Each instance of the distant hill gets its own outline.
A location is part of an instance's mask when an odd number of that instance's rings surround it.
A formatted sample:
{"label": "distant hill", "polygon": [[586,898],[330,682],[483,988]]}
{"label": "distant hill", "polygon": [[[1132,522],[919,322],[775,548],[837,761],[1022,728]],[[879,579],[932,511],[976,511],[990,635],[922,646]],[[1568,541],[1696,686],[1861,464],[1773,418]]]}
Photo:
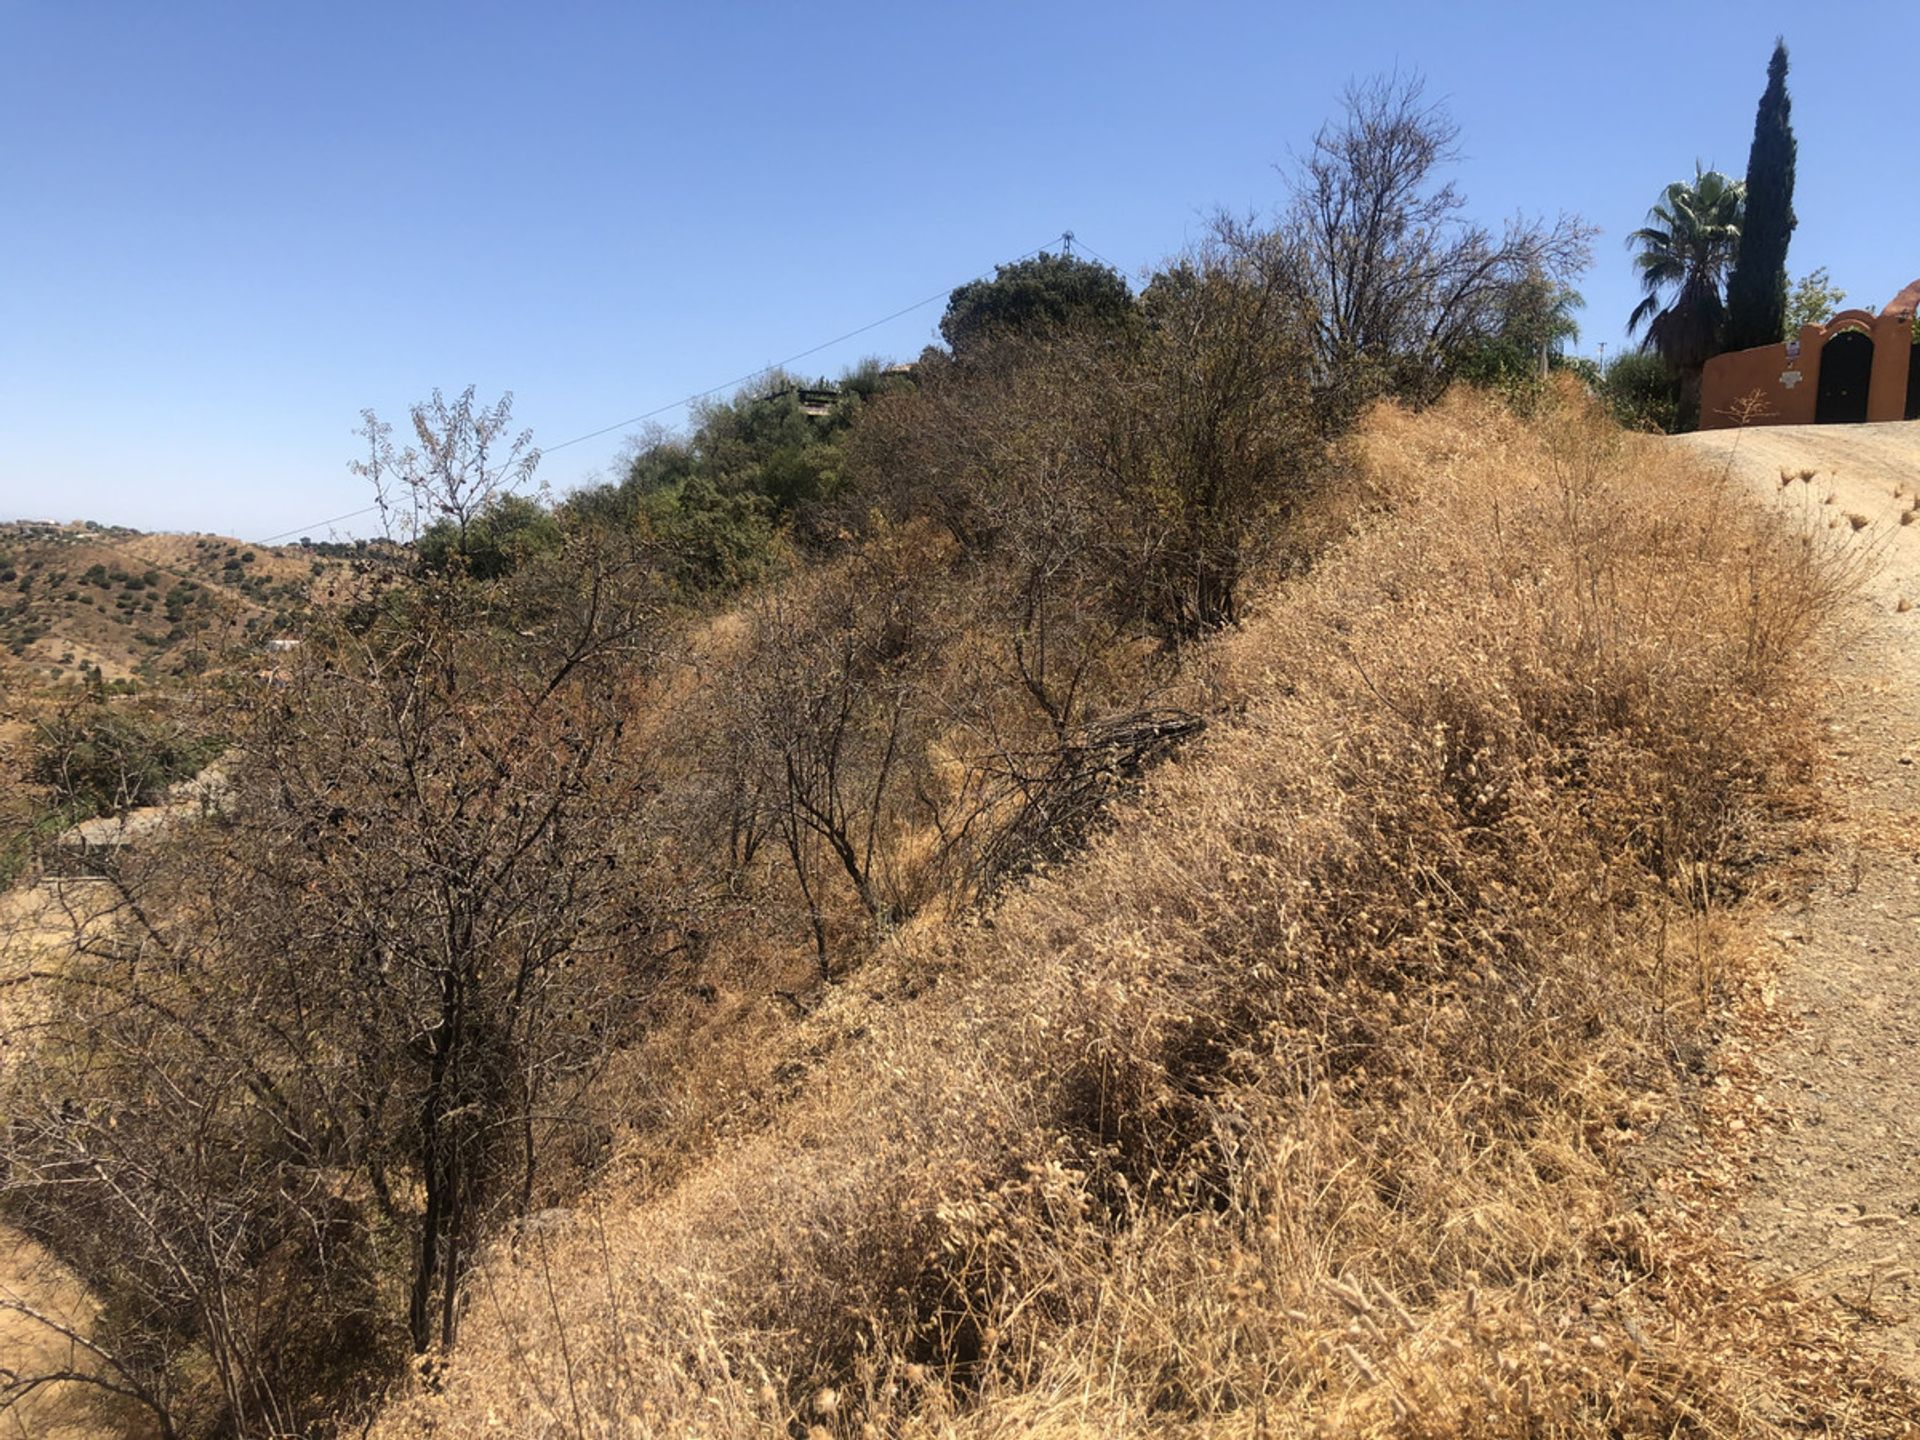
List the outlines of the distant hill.
{"label": "distant hill", "polygon": [[296,634],[308,606],[347,571],[347,561],[309,546],[263,546],[211,534],[153,534],[90,522],[15,521],[0,523],[0,651],[15,673],[42,683],[88,678],[96,669],[104,682],[154,680],[198,671],[236,647],[264,646],[271,638]]}

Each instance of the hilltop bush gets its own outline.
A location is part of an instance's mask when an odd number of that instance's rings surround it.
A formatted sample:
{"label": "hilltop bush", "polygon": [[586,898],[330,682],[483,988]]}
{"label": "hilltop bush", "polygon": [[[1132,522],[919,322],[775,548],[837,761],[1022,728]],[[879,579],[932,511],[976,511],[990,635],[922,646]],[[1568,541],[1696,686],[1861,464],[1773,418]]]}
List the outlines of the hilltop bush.
{"label": "hilltop bush", "polygon": [[1154,277],[1139,301],[1140,323],[1119,332],[1104,326],[1058,332],[1022,346],[1003,339],[994,365],[923,365],[919,393],[895,400],[855,437],[864,493],[898,517],[931,516],[971,557],[1009,567],[1031,601],[1051,590],[1059,601],[1094,606],[1093,617],[1113,631],[1179,643],[1233,621],[1251,554],[1307,490],[1328,439],[1312,402],[1310,320],[1265,234],[1225,227],[1209,242]]}
{"label": "hilltop bush", "polygon": [[1134,301],[1125,279],[1106,265],[1070,255],[1043,252],[1033,258],[997,267],[992,279],[980,279],[954,289],[940,323],[940,332],[955,356],[964,358],[1008,341],[1041,339],[1071,329],[1122,329],[1135,318]]}
{"label": "hilltop bush", "polygon": [[837,534],[839,504],[847,488],[846,449],[850,436],[875,398],[909,386],[905,380],[884,373],[877,362],[866,361],[833,380],[811,381],[775,369],[726,400],[703,400],[692,409],[692,434],[681,440],[655,428],[633,438],[620,480],[575,491],[562,505],[562,517],[575,523],[652,528],[678,573],[682,589],[710,595],[753,580],[778,562],[776,532],[782,530],[812,553],[827,547]]}
{"label": "hilltop bush", "polygon": [[1679,381],[1675,373],[1657,354],[1635,351],[1621,354],[1607,364],[1598,390],[1617,421],[1627,429],[1671,434],[1677,427],[1679,411]]}

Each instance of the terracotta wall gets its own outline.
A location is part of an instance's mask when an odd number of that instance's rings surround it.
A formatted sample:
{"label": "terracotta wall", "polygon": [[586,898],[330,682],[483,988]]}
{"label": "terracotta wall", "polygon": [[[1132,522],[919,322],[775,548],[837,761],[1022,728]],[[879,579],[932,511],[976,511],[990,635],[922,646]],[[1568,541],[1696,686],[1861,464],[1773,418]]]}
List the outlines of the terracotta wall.
{"label": "terracotta wall", "polygon": [[1868,411],[1869,422],[1903,420],[1913,345],[1913,315],[1909,315],[1883,314],[1874,321],[1875,354],[1869,389]]}
{"label": "terracotta wall", "polygon": [[[1703,374],[1701,429],[1726,428],[1744,423],[1756,425],[1807,424],[1815,422],[1821,352],[1827,341],[1846,330],[1864,330],[1875,341],[1868,397],[1868,421],[1903,420],[1912,348],[1914,304],[1920,293],[1918,280],[1876,316],[1862,310],[1843,311],[1826,324],[1801,328],[1798,357],[1790,361],[1785,343],[1724,354],[1709,361]],[[1743,421],[1739,410],[1743,401],[1757,394],[1762,410]]]}
{"label": "terracotta wall", "polygon": [[1822,326],[1803,327],[1798,360],[1788,361],[1787,346],[1782,343],[1719,355],[1707,363],[1703,379],[1700,424],[1701,429],[1723,428],[1741,423],[1734,408],[1736,402],[1757,392],[1768,412],[1747,422],[1757,424],[1806,424],[1813,423],[1818,376],[1818,363]]}

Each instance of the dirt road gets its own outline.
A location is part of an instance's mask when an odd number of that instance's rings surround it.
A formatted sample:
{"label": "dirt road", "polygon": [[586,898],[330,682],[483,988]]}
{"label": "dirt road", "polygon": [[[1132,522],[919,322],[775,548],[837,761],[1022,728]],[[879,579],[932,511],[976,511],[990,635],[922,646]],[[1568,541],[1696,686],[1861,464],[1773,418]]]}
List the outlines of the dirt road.
{"label": "dirt road", "polygon": [[[0,1302],[18,1301],[57,1322],[85,1333],[92,1310],[91,1300],[82,1284],[34,1243],[4,1226],[0,1226]],[[93,1387],[58,1383],[38,1391],[0,1418],[0,1436],[30,1436],[37,1440],[88,1440],[106,1433],[92,1408]],[[40,1321],[0,1306],[0,1372],[11,1370],[27,1375],[91,1368],[91,1359],[83,1349],[63,1339]]]}
{"label": "dirt road", "polygon": [[[1880,551],[1880,564],[1856,602],[1837,667],[1831,703],[1833,794],[1841,816],[1824,878],[1774,922],[1770,932],[1781,949],[1778,984],[1791,1028],[1770,1056],[1769,1100],[1781,1107],[1785,1121],[1759,1142],[1733,1238],[1763,1269],[1802,1288],[1833,1294],[1867,1322],[1864,1337],[1904,1371],[1920,1379],[1920,518],[1899,524],[1920,486],[1920,422],[1902,424],[1770,428],[1695,435],[1678,442],[1731,463],[1734,473],[1778,504],[1823,506],[1834,529]],[[1796,476],[1806,467],[1818,472],[1805,488]],[[1849,516],[1868,521],[1856,533]],[[1783,489],[1782,470],[1796,477]]]}
{"label": "dirt road", "polygon": [[[0,1379],[9,1371],[22,1376],[92,1368],[92,1360],[85,1350],[15,1306],[31,1311],[85,1335],[93,1312],[92,1299],[78,1279],[31,1240],[0,1223]],[[61,945],[64,929],[40,892],[29,889],[0,895],[0,1001],[0,1041],[9,1038],[14,1028],[32,1023],[31,989],[4,983],[33,958]],[[104,1427],[95,1405],[95,1386],[67,1383],[43,1387],[0,1416],[0,1440],[17,1436],[43,1440],[88,1440],[119,1432]],[[11,1048],[0,1048],[0,1065]]]}

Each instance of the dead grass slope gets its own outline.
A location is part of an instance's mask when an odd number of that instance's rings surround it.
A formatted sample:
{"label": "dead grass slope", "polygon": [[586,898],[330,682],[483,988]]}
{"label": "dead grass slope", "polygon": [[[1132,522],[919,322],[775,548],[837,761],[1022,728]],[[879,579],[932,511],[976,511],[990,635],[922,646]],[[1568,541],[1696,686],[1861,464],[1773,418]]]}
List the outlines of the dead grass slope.
{"label": "dead grass slope", "polygon": [[782,1113],[657,1193],[641,1155],[585,1209],[540,1218],[478,1274],[461,1348],[379,1417],[379,1435],[1668,1435],[1908,1433],[1916,1397],[1856,1355],[1823,1314],[1762,1285],[1670,1196],[1697,1185],[1644,1159],[1641,1137],[1684,1102],[1741,972],[1741,902],[1797,825],[1809,769],[1808,648],[1847,579],[1843,536],[1801,535],[1686,457],[1626,437],[1571,403],[1532,426],[1464,397],[1425,415],[1380,414],[1362,434],[1362,468],[1382,511],[1309,577],[1280,586],[1205,661],[1210,698],[1239,717],[1155,780],[1108,837],[974,926],[904,934],[807,1021]]}

